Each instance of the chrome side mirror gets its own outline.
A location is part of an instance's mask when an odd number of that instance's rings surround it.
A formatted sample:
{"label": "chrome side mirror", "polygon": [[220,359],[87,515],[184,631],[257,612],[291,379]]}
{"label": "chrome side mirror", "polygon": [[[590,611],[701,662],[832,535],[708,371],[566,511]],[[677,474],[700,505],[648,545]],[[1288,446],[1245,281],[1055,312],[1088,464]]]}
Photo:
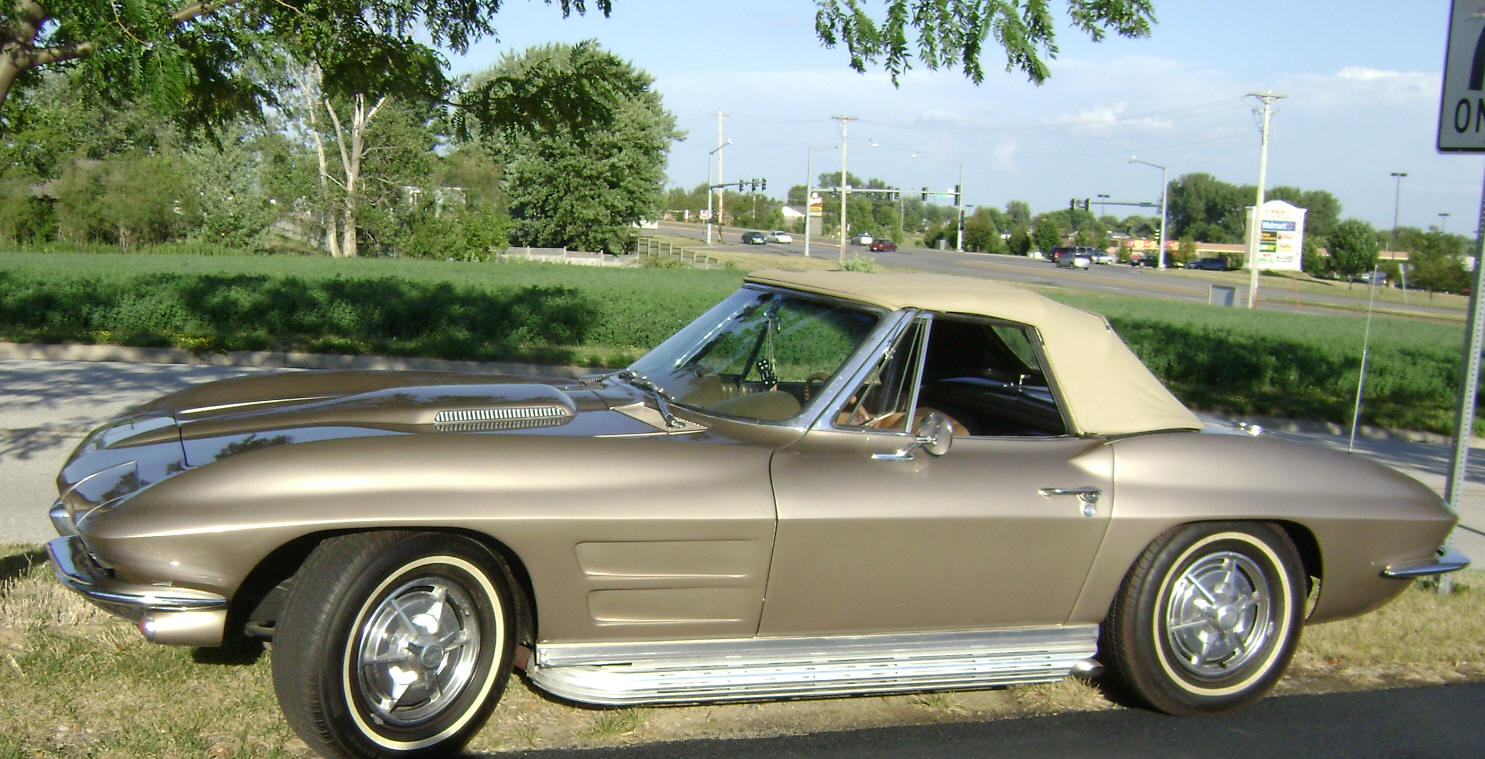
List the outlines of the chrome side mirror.
{"label": "chrome side mirror", "polygon": [[917,446],[933,456],[938,457],[944,455],[949,451],[952,444],[953,436],[952,425],[946,416],[936,411],[931,411],[920,420],[914,432]]}

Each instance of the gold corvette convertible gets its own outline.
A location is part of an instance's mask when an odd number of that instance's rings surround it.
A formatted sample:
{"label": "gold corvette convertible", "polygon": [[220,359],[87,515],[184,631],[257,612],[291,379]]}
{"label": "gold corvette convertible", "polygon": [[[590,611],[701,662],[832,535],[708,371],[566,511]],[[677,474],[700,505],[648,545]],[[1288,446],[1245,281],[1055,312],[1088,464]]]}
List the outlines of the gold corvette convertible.
{"label": "gold corvette convertible", "polygon": [[286,718],[311,747],[331,757],[446,755],[479,729],[515,668],[556,697],[597,704],[688,702],[1006,686],[1098,670],[1131,697],[1166,713],[1204,713],[1239,708],[1261,698],[1283,674],[1304,624],[1364,613],[1399,594],[1411,578],[1461,569],[1469,560],[1441,546],[1456,521],[1438,497],[1415,481],[1366,461],[1199,420],[1158,383],[1101,318],[1007,285],[934,275],[764,272],[625,370],[571,381],[426,373],[288,373],[211,383],[158,399],[91,433],[61,471],[50,553],[59,580],[163,643],[213,647],[243,636],[271,640],[273,681]]}

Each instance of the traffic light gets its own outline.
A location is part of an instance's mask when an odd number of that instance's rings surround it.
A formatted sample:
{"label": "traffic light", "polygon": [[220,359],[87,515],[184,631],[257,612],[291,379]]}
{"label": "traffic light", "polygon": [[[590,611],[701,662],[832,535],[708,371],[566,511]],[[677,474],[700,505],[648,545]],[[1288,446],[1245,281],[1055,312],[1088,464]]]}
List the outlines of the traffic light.
{"label": "traffic light", "polygon": [[954,204],[956,207],[961,205],[962,185],[956,184],[954,187]]}
{"label": "traffic light", "polygon": [[737,181],[737,191],[742,194],[745,182],[742,180]]}
{"label": "traffic light", "polygon": [[766,178],[760,179],[760,187],[764,192],[767,188],[767,182]]}
{"label": "traffic light", "polygon": [[749,192],[757,192],[758,186],[757,180],[755,179],[749,181]]}
{"label": "traffic light", "polygon": [[925,186],[921,188],[920,201],[923,202],[927,202],[928,198],[928,188]]}

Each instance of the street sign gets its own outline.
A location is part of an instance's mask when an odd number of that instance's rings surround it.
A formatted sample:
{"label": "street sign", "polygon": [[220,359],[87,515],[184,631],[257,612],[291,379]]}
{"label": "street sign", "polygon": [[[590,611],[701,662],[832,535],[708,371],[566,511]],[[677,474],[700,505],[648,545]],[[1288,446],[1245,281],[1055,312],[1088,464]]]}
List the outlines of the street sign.
{"label": "street sign", "polygon": [[711,216],[711,209],[701,209],[699,213],[702,220],[709,220]]}
{"label": "street sign", "polygon": [[1436,148],[1441,151],[1485,152],[1485,0],[1453,0],[1450,14]]}

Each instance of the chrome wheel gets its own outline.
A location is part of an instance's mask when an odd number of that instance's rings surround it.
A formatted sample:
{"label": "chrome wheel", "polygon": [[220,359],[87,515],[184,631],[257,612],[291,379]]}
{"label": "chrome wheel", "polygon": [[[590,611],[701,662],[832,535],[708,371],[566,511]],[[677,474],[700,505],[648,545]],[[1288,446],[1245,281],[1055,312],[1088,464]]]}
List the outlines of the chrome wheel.
{"label": "chrome wheel", "polygon": [[466,592],[440,577],[417,578],[393,590],[372,612],[361,633],[356,664],[357,688],[374,717],[391,726],[416,725],[440,713],[469,683],[479,656],[480,628],[474,601]]}
{"label": "chrome wheel", "polygon": [[1232,552],[1220,552],[1205,556],[1187,568],[1172,584],[1164,615],[1167,641],[1177,661],[1192,674],[1203,677],[1218,677],[1241,667],[1264,648],[1273,628],[1271,614],[1272,603],[1268,596],[1269,582],[1260,566],[1247,556]]}
{"label": "chrome wheel", "polygon": [[1212,522],[1176,526],[1155,539],[1131,566],[1100,630],[1100,662],[1105,664],[1114,684],[1127,695],[1155,709],[1174,714],[1202,714],[1238,709],[1263,697],[1282,676],[1300,636],[1306,577],[1296,544],[1280,526],[1265,523]]}

